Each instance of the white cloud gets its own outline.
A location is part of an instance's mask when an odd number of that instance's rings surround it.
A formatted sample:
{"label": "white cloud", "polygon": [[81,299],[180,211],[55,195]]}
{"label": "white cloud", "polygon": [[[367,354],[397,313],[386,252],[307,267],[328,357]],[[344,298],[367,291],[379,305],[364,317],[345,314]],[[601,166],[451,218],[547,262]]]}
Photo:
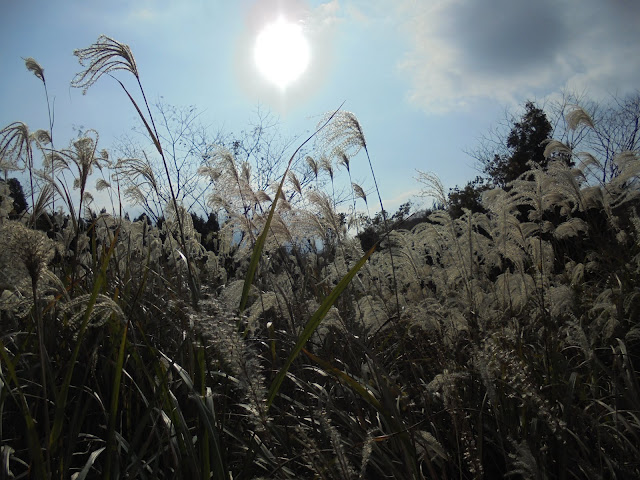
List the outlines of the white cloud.
{"label": "white cloud", "polygon": [[[396,211],[400,206],[408,201],[416,201],[416,198],[420,196],[422,189],[418,188],[411,189],[407,190],[406,188],[399,192],[394,192],[393,196],[383,199],[383,203],[386,211],[388,211],[392,213]],[[417,205],[421,207],[424,202],[418,201]]]}
{"label": "white cloud", "polygon": [[596,95],[615,92],[622,93],[637,87],[640,58],[637,54],[640,37],[637,27],[640,22],[640,4],[634,2],[589,0],[539,1],[494,0],[479,2],[472,0],[441,0],[435,3],[400,0],[395,13],[401,18],[409,49],[398,66],[410,84],[409,101],[429,111],[446,111],[460,108],[481,99],[490,99],[505,103],[518,102],[529,96],[542,96],[565,87],[588,90]]}
{"label": "white cloud", "polygon": [[309,13],[307,21],[308,27],[315,30],[323,30],[330,28],[339,23],[343,20],[342,14],[342,8],[338,0],[332,0],[330,1],[319,5]]}

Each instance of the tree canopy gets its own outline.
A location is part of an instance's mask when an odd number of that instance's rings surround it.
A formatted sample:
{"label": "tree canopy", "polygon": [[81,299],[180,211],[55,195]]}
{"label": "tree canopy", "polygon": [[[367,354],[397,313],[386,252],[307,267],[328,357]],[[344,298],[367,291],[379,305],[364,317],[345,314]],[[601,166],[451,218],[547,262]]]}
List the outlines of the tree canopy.
{"label": "tree canopy", "polygon": [[544,155],[545,142],[551,138],[552,126],[543,110],[532,101],[528,101],[525,105],[525,111],[520,120],[514,124],[506,140],[508,154],[496,154],[491,158],[484,161],[484,172],[490,176],[493,184],[503,187],[509,182],[514,180],[531,168],[530,162],[545,167],[548,162]]}

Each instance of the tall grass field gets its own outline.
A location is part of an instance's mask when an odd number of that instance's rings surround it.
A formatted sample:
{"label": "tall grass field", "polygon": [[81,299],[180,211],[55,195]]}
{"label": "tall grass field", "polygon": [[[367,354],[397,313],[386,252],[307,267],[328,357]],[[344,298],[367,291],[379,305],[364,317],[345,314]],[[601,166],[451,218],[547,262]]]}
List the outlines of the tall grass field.
{"label": "tall grass field", "polygon": [[[63,148],[51,129],[35,130],[18,121],[0,130],[0,245],[0,478],[5,479],[360,479],[640,479],[640,200],[638,151],[623,151],[613,159],[616,175],[598,179],[602,160],[553,140],[546,144],[547,165],[534,167],[504,187],[487,189],[481,197],[482,212],[451,213],[448,194],[436,176],[422,172],[420,179],[438,207],[410,226],[385,214],[363,128],[355,115],[340,108],[324,116],[313,133],[284,158],[269,185],[261,185],[255,168],[230,148],[215,145],[201,162],[197,181],[212,185],[201,202],[221,220],[216,230],[203,235],[183,198],[129,46],[102,35],[95,44],[75,52],[82,67],[71,86],[87,90],[96,82],[112,82],[122,90],[155,150],[154,156],[111,158],[94,131],[86,131]],[[365,249],[358,235],[370,209],[382,209],[381,234]],[[370,169],[372,190],[351,182],[350,162],[362,162]],[[20,176],[28,206],[20,213],[10,188],[9,174]],[[567,116],[568,128],[595,128],[589,116],[577,106]],[[125,204],[156,212],[132,221],[123,213]],[[46,85],[44,70],[31,58],[25,66]],[[337,191],[337,176],[347,179],[347,190]],[[99,213],[97,194],[111,203]]]}

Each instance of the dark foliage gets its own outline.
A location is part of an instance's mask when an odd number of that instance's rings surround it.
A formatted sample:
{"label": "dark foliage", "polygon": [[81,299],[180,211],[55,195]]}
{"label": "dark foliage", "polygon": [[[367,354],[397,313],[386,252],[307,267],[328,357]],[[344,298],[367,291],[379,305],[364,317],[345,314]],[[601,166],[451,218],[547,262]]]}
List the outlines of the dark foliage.
{"label": "dark foliage", "polygon": [[[431,209],[420,210],[410,214],[411,205],[410,201],[402,204],[389,220],[391,230],[403,229],[408,230],[421,223],[428,221],[428,217],[432,211]],[[363,251],[368,251],[373,245],[384,237],[385,233],[383,218],[380,212],[372,220],[367,219],[364,228],[356,236],[360,242]],[[385,248],[384,243],[380,248]]]}
{"label": "dark foliage", "polygon": [[210,212],[206,220],[196,214],[191,214],[194,227],[197,232],[201,234],[201,244],[208,250],[217,253],[219,249],[216,241],[217,239],[217,234],[220,230],[220,226],[217,215]]}
{"label": "dark foliage", "polygon": [[465,209],[469,210],[474,213],[487,213],[481,203],[481,197],[483,192],[487,190],[489,186],[483,177],[477,176],[475,180],[468,182],[466,186],[462,189],[456,187],[449,192],[449,213],[453,218],[457,218],[461,217]]}
{"label": "dark foliage", "polygon": [[27,210],[27,203],[23,189],[21,184],[17,178],[11,178],[7,180],[10,191],[10,195],[13,201],[13,207],[12,218],[16,218],[20,215]]}
{"label": "dark foliage", "polygon": [[536,106],[534,102],[528,101],[525,106],[526,110],[519,122],[515,123],[507,138],[508,155],[495,154],[493,158],[485,163],[484,170],[491,178],[492,182],[497,185],[503,187],[509,182],[514,180],[531,168],[530,162],[546,167],[547,161],[544,155],[545,142],[551,138],[552,127],[544,111]]}

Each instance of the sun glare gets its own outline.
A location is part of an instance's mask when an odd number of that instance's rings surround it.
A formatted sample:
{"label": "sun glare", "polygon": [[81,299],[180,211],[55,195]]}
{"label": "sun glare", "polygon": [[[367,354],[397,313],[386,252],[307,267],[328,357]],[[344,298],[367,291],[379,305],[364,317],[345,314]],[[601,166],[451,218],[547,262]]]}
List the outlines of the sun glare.
{"label": "sun glare", "polygon": [[296,80],[305,70],[309,63],[310,53],[309,45],[299,25],[288,22],[282,17],[275,22],[269,24],[257,35],[254,51],[254,57],[258,70],[267,80],[284,89]]}

